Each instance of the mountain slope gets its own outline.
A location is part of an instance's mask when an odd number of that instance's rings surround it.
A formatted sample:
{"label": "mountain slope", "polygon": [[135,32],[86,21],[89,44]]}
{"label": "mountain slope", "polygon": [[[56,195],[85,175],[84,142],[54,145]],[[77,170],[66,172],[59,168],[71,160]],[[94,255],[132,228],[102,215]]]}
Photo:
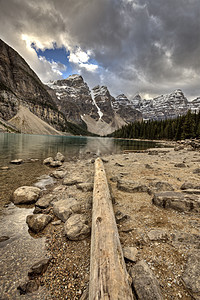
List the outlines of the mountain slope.
{"label": "mountain slope", "polygon": [[[29,66],[21,56],[13,49],[1,40],[0,41],[0,92],[5,91],[9,94],[12,94],[12,97],[16,96],[15,97],[25,102],[34,104],[37,103],[47,107],[55,108],[55,104],[53,100],[38,77]],[[16,102],[13,102],[13,111],[15,106]],[[4,117],[6,117],[6,112],[4,111]],[[9,100],[12,101],[12,99]],[[2,115],[2,109],[1,112]]]}
{"label": "mountain slope", "polygon": [[[51,88],[50,93],[54,92],[54,96],[58,98],[56,102],[60,110],[62,110],[67,117],[67,119],[79,125],[85,125],[89,131],[95,134],[101,135],[105,135],[110,133],[121,127],[129,122],[132,122],[141,120],[141,113],[133,108],[129,108],[121,106],[116,110],[113,105],[115,101],[114,97],[111,96],[106,86],[96,86],[90,91],[88,86],[83,80],[82,76],[76,74],[70,76],[66,79],[62,80],[58,80],[53,82],[48,83],[49,88]],[[122,111],[126,111],[125,113]]]}
{"label": "mountain slope", "polygon": [[90,134],[83,128],[77,126],[69,122],[63,113],[61,108],[60,112],[56,100],[58,99],[50,95],[49,91],[34,72],[20,55],[13,49],[1,40],[0,41],[0,117],[5,121],[12,119],[17,113],[19,111],[20,105],[27,107],[34,114],[54,128],[59,131],[68,132],[73,132],[73,134]]}
{"label": "mountain slope", "polygon": [[60,135],[64,134],[58,131],[48,124],[35,115],[26,107],[21,105],[17,113],[13,118],[8,121],[8,123],[14,126],[22,133],[36,134],[55,135]]}

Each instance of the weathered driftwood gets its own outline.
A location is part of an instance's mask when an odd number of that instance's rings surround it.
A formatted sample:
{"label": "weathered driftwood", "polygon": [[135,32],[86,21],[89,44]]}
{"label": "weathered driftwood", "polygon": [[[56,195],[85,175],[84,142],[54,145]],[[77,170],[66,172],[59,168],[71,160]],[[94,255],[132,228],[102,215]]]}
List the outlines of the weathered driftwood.
{"label": "weathered driftwood", "polygon": [[111,300],[125,300],[134,299],[131,288],[131,282],[125,266],[122,249],[119,238],[117,227],[113,210],[111,198],[104,168],[102,160],[98,157],[95,162],[95,175],[94,180],[93,201],[92,224],[91,249],[90,268],[89,299],[90,300],[108,299]]}

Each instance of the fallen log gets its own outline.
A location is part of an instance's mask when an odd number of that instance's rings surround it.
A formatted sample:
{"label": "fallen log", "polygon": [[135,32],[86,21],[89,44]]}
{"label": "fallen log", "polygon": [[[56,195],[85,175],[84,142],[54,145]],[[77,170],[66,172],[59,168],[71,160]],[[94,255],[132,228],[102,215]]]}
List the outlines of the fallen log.
{"label": "fallen log", "polygon": [[123,154],[134,153],[148,153],[148,150],[123,150]]}
{"label": "fallen log", "polygon": [[130,278],[126,270],[122,249],[120,242],[111,199],[105,171],[102,160],[98,157],[95,162],[95,174],[94,181],[93,200],[92,223],[91,249],[90,266],[89,298],[89,300],[98,300],[102,299],[107,300],[131,300],[135,299],[132,292]]}

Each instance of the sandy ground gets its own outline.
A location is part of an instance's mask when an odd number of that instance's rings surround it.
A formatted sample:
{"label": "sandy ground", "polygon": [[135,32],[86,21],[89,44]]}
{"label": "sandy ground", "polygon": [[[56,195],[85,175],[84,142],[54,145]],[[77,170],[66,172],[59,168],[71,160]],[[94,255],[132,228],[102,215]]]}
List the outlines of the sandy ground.
{"label": "sandy ground", "polygon": [[[152,204],[152,196],[146,192],[132,193],[121,191],[117,188],[117,179],[133,180],[145,184],[151,188],[153,184],[158,181],[167,182],[173,187],[175,191],[179,191],[182,184],[188,181],[198,184],[200,178],[198,174],[193,174],[193,170],[199,167],[200,163],[200,159],[199,152],[186,150],[176,151],[172,148],[166,149],[157,149],[157,155],[148,155],[148,153],[133,153],[117,155],[104,156],[104,165],[112,195],[115,200],[114,209],[115,213],[120,212],[128,217],[123,221],[118,224],[120,238],[122,247],[129,246],[137,247],[138,251],[137,260],[144,259],[147,263],[155,276],[158,280],[163,294],[163,299],[193,299],[190,294],[184,286],[181,279],[187,259],[188,254],[195,249],[196,244],[189,241],[172,241],[171,236],[174,232],[181,232],[188,235],[195,234],[200,235],[199,215],[190,213],[177,212],[171,209],[165,209],[157,207]],[[90,238],[80,241],[70,241],[63,235],[62,224],[55,226],[49,225],[45,231],[48,237],[47,247],[52,257],[50,264],[46,272],[40,280],[51,291],[52,299],[79,299],[88,286],[89,274],[90,246]],[[67,172],[67,176],[71,179],[81,178],[83,182],[93,182],[94,169],[93,160],[89,159],[80,161],[65,163],[64,168]],[[62,185],[62,180],[58,180],[58,185],[62,192],[72,196],[79,200],[83,204],[84,212],[91,222],[91,213],[92,192],[83,192],[77,189],[75,185],[68,187]],[[167,238],[163,240],[150,241],[147,234],[154,229],[161,229],[165,231]],[[186,167],[182,168],[174,166],[178,163],[184,163]],[[135,263],[127,262],[127,270]]]}

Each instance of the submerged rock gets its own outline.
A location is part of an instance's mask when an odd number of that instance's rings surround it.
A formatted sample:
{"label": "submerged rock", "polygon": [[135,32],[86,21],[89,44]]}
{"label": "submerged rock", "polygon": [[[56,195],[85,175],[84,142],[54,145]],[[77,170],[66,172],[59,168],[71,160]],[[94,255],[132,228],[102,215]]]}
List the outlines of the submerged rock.
{"label": "submerged rock", "polygon": [[85,216],[81,214],[74,214],[65,222],[64,227],[64,232],[67,237],[71,240],[81,240],[87,237],[90,233],[90,228],[87,223],[87,220]]}
{"label": "submerged rock", "polygon": [[43,259],[33,265],[29,271],[28,274],[29,277],[33,277],[43,274],[46,270],[49,264],[50,260],[50,258],[47,258]]}
{"label": "submerged rock", "polygon": [[3,167],[0,167],[0,170],[4,171],[8,171],[10,168],[7,166]]}
{"label": "submerged rock", "polygon": [[39,188],[30,186],[23,186],[16,189],[13,194],[13,200],[14,204],[28,204],[36,202],[39,197],[41,190]]}
{"label": "submerged rock", "polygon": [[27,223],[29,228],[34,232],[37,233],[43,230],[52,219],[52,216],[43,214],[37,214],[33,215],[28,215],[26,219],[26,223]]}
{"label": "submerged rock", "polygon": [[17,288],[19,291],[21,295],[26,295],[24,294],[32,293],[38,290],[39,286],[39,284],[34,280],[28,280],[25,282],[20,284]]}
{"label": "submerged rock", "polygon": [[12,164],[17,164],[18,165],[23,163],[23,160],[21,159],[16,159],[9,162]]}
{"label": "submerged rock", "polygon": [[39,177],[37,182],[33,184],[35,185],[33,186],[35,186],[41,189],[45,190],[46,188],[46,186],[53,185],[55,181],[53,178],[48,175],[43,175]]}

